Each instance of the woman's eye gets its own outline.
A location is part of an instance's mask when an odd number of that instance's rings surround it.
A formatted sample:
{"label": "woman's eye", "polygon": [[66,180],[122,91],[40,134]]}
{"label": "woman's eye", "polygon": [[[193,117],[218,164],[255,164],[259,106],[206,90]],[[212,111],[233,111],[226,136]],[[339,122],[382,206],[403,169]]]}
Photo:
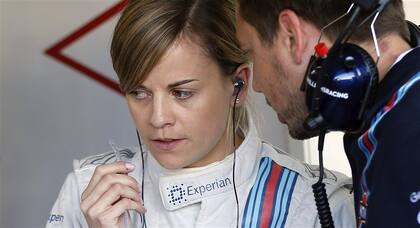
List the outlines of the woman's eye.
{"label": "woman's eye", "polygon": [[178,99],[183,100],[190,98],[193,94],[194,93],[190,91],[180,90],[176,90],[172,91],[173,96]]}
{"label": "woman's eye", "polygon": [[136,99],[141,100],[146,99],[149,95],[147,91],[139,89],[140,90],[136,90],[131,93]]}

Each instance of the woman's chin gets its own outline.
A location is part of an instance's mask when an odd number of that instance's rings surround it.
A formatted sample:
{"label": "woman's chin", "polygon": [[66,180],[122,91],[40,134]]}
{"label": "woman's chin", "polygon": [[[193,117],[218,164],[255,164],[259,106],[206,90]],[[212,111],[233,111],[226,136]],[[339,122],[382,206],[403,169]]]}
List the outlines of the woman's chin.
{"label": "woman's chin", "polygon": [[178,160],[177,157],[173,156],[167,156],[163,157],[155,156],[155,158],[162,167],[169,170],[174,170],[178,169],[183,168],[186,166],[183,161]]}
{"label": "woman's chin", "polygon": [[165,168],[166,169],[171,170],[175,170],[183,168],[183,166],[178,164],[170,163],[164,163],[162,164],[161,162],[161,166]]}

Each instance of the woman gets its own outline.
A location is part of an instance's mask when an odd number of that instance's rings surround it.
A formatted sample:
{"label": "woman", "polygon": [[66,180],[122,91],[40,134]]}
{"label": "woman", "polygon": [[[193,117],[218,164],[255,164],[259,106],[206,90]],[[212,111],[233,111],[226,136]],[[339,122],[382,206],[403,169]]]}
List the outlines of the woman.
{"label": "woman", "polygon": [[[264,226],[283,227],[298,227],[319,226],[311,186],[316,180],[316,174],[310,167],[299,162],[261,141],[246,107],[246,99],[250,76],[250,70],[245,53],[239,47],[235,38],[233,0],[220,1],[208,0],[139,0],[131,1],[123,13],[116,27],[111,48],[113,64],[119,78],[121,89],[126,95],[128,106],[144,145],[140,144],[140,148],[128,148],[120,150],[127,158],[126,162],[116,162],[114,152],[82,159],[67,179],[52,211],[47,227],[230,227],[260,227]],[[337,174],[328,172],[326,181],[335,223],[347,227],[354,226],[351,194],[342,186],[347,182]]]}

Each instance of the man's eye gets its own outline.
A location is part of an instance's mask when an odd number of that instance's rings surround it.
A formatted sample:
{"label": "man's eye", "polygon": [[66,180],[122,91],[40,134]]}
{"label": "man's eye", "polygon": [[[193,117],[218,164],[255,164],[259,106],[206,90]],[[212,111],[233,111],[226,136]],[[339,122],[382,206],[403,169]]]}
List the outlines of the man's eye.
{"label": "man's eye", "polygon": [[190,91],[180,90],[173,90],[172,93],[174,97],[180,100],[184,100],[190,98],[193,94],[194,93]]}
{"label": "man's eye", "polygon": [[135,99],[141,100],[146,99],[149,95],[149,93],[148,92],[144,90],[143,90],[140,89],[136,90],[130,93],[135,97]]}

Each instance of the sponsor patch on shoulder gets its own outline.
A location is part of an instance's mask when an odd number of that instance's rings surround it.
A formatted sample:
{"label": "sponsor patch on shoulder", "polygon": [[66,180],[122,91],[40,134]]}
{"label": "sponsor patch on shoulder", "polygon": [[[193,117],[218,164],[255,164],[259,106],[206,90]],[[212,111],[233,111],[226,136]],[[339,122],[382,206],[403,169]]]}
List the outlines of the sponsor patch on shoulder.
{"label": "sponsor patch on shoulder", "polygon": [[55,214],[51,214],[48,219],[48,223],[60,223],[64,222],[64,217],[63,215]]}

